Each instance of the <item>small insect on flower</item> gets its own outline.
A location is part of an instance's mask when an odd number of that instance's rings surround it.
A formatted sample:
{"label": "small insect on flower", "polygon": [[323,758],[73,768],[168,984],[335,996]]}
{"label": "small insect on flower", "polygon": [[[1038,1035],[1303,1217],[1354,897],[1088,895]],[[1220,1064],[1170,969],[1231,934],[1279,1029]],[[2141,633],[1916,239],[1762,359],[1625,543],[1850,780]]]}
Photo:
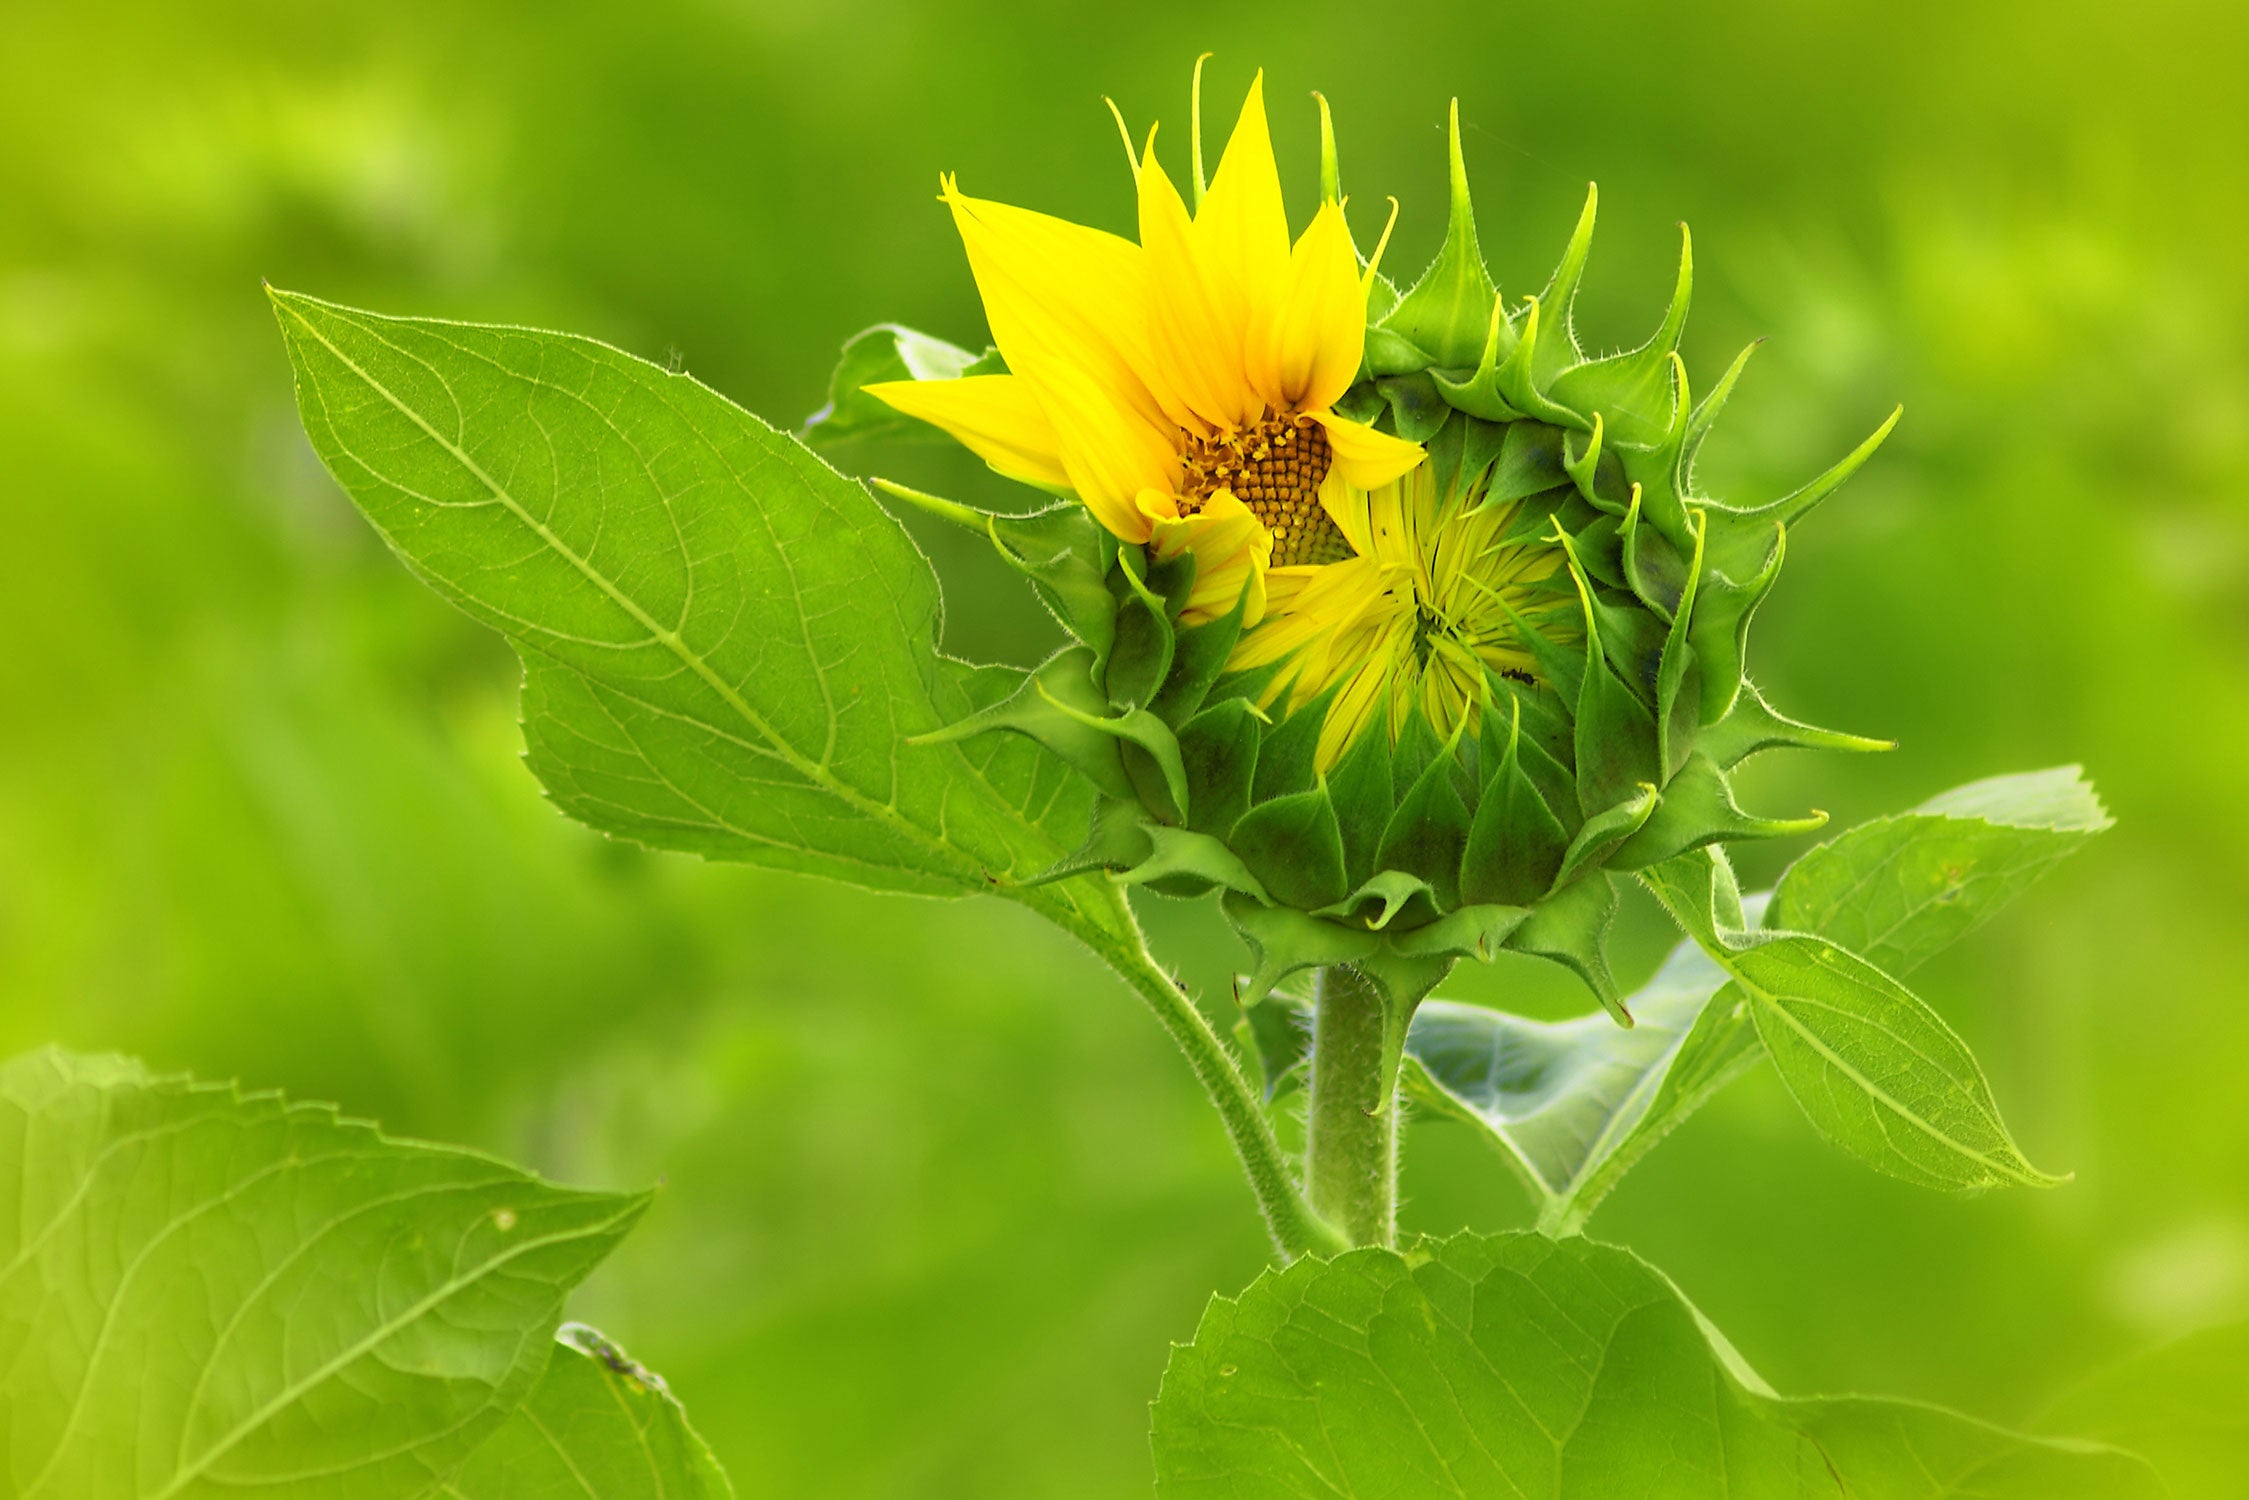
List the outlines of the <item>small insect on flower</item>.
{"label": "small insect on flower", "polygon": [[1051,876],[1096,869],[1177,894],[1215,890],[1260,957],[1247,1000],[1294,968],[1350,962],[1391,988],[1420,989],[1457,956],[1510,948],[1564,962],[1614,1006],[1603,946],[1616,899],[1609,879],[1714,843],[1800,831],[1819,821],[1758,819],[1734,804],[1730,769],[1771,746],[1876,747],[1780,717],[1743,676],[1747,623],[1778,575],[1787,529],[1857,469],[1890,427],[1795,494],[1746,510],[1694,494],[1692,462],[1747,357],[1698,406],[1676,352],[1693,282],[1685,245],[1672,304],[1649,342],[1620,354],[1586,355],[1569,320],[1591,242],[1592,196],[1545,291],[1510,305],[1482,262],[1454,108],[1447,236],[1434,263],[1403,293],[1380,274],[1382,240],[1362,262],[1347,225],[1328,110],[1321,104],[1322,201],[1292,242],[1257,79],[1208,188],[1202,182],[1198,64],[1190,207],[1158,159],[1154,128],[1131,154],[1139,242],[945,189],[997,346],[984,358],[890,329],[896,374],[863,389],[956,437],[1001,473],[1069,499],[1035,516],[999,516],[885,487],[991,535],[1077,639],[1006,697],[933,739],[1008,729],[1032,735],[1088,777],[1103,795],[1085,851]]}

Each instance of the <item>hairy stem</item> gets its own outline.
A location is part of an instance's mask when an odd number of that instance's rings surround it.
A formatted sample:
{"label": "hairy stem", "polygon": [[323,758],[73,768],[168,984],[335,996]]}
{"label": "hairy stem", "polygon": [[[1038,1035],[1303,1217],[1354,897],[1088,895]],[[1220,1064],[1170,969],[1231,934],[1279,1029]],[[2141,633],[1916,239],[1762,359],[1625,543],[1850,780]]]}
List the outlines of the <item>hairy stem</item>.
{"label": "hairy stem", "polygon": [[1141,996],[1187,1061],[1224,1124],[1276,1246],[1285,1260],[1311,1252],[1330,1253],[1345,1246],[1337,1231],[1316,1212],[1297,1183],[1257,1093],[1202,1012],[1150,952],[1122,889],[1102,880],[1101,921],[1090,920],[1078,907],[1046,902],[1027,902],[1085,942]]}
{"label": "hairy stem", "polygon": [[1395,1078],[1385,1076],[1385,1013],[1381,993],[1371,981],[1354,970],[1339,966],[1320,970],[1316,988],[1308,1124],[1307,1175],[1312,1207],[1357,1246],[1394,1244],[1398,1156]]}

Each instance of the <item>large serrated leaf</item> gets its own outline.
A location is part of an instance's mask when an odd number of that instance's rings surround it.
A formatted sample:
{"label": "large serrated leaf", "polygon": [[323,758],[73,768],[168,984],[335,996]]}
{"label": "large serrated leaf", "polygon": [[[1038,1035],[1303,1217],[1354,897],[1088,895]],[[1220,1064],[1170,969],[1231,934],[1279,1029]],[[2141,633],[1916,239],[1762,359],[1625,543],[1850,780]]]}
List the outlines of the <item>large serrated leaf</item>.
{"label": "large serrated leaf", "polygon": [[1660,1496],[1667,1500],[1848,1496],[1853,1500],[2154,1500],[2162,1486],[2141,1461],[2112,1449],[2014,1434],[1932,1406],[1862,1398],[1785,1399],[1775,1394],[1661,1275],[1627,1252],[1580,1239],[1462,1234],[1406,1253],[1367,1249],[1269,1272],[1237,1299],[1214,1298],[1192,1344],[1174,1351],[1152,1418],[1159,1492],[1166,1500],[1401,1497],[1587,1497]]}
{"label": "large serrated leaf", "polygon": [[733,1491],[724,1473],[660,1378],[633,1362],[618,1346],[586,1326],[572,1323],[559,1330],[553,1355],[535,1390],[475,1452],[461,1471],[427,1491],[417,1500],[731,1500]]}
{"label": "large serrated leaf", "polygon": [[0,1491],[22,1500],[152,1500],[265,1492],[376,1500],[415,1494],[452,1472],[530,1394],[545,1368],[565,1294],[602,1260],[644,1211],[647,1196],[565,1190],[476,1153],[389,1139],[326,1108],[148,1074],[135,1063],[44,1051],[0,1067]]}
{"label": "large serrated leaf", "polygon": [[300,414],[319,454],[395,550],[442,595],[510,638],[525,662],[524,708],[532,768],[564,809],[596,826],[652,845],[817,874],[883,889],[957,895],[1045,871],[1075,843],[1036,824],[1053,782],[1039,770],[948,744],[911,744],[969,710],[956,670],[935,653],[940,607],[934,574],[904,532],[868,495],[796,442],[696,382],[587,339],[529,330],[380,317],[277,291],[273,298],[297,373]]}

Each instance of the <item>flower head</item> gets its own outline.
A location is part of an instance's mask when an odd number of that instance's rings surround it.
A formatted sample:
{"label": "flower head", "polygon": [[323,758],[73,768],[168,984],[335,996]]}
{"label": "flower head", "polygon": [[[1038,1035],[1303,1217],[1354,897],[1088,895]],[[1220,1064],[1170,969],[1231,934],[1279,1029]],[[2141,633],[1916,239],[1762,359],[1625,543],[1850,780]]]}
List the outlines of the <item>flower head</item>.
{"label": "flower head", "polygon": [[[956,739],[1004,728],[1036,737],[1099,792],[1086,849],[1052,876],[1095,868],[1181,895],[1215,889],[1258,955],[1252,993],[1295,968],[1346,963],[1378,976],[1402,1015],[1457,955],[1511,949],[1564,962],[1614,1006],[1603,936],[1616,905],[1611,876],[1661,867],[1722,842],[1801,832],[1819,821],[1756,818],[1734,803],[1731,770],[1772,746],[1876,747],[1780,717],[1744,676],[1747,626],[1780,570],[1786,531],[1860,465],[1889,428],[1793,495],[1748,509],[1696,494],[1693,459],[1743,364],[1697,404],[1677,352],[1693,281],[1685,244],[1671,305],[1645,345],[1588,356],[1570,324],[1594,224],[1592,197],[1546,289],[1509,304],[1482,261],[1454,113],[1448,231],[1435,262],[1403,293],[1358,259],[1345,224],[1323,109],[1323,207],[1290,242],[1258,85],[1253,85],[1215,178],[1190,211],[1148,143],[1134,153],[1139,243],[946,189],[1008,374],[971,374],[968,351],[855,340],[845,366],[916,376],[863,388],[956,436],[1001,472],[1079,499],[1025,518],[990,515],[924,496],[928,508],[983,529],[1038,586],[1075,642],[944,733]],[[1699,866],[1721,902],[1731,869],[1706,857]]]}
{"label": "flower head", "polygon": [[1135,158],[1139,243],[1043,214],[965,195],[949,176],[943,186],[1008,374],[869,384],[868,393],[946,430],[1007,476],[1077,496],[1110,534],[1166,560],[1192,554],[1198,567],[1185,615],[1191,622],[1228,614],[1247,591],[1246,618],[1263,613],[1267,568],[1330,561],[1349,554],[1341,529],[1319,500],[1330,479],[1357,491],[1383,486],[1422,460],[1421,446],[1337,415],[1333,408],[1359,375],[1366,333],[1366,283],[1339,203],[1325,203],[1292,245],[1258,79],[1252,85],[1214,177],[1192,213],[1155,154],[1155,130]]}

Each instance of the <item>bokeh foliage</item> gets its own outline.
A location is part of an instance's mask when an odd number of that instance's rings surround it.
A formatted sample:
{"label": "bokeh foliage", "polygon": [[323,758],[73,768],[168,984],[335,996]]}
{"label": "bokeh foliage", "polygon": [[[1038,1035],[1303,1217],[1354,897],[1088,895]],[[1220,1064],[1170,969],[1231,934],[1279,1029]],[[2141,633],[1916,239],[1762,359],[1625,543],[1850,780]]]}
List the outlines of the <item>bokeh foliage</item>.
{"label": "bokeh foliage", "polygon": [[[1663,1267],[1782,1389],[1881,1389],[2023,1421],[2082,1372],[2155,1337],[2249,1312],[2249,1115],[2241,1108],[2249,793],[2236,768],[2249,716],[2249,304],[2244,21],[2226,6],[1603,7],[1560,13],[1431,5],[1117,13],[954,4],[143,5],[32,0],[0,11],[0,629],[0,1053],[54,1039],[336,1100],[399,1131],[474,1142],[607,1187],[668,1180],[647,1224],[576,1308],[665,1372],[729,1467],[786,1494],[1144,1494],[1147,1396],[1212,1289],[1246,1285],[1262,1246],[1222,1138],[1162,1037],[1095,965],[1027,916],[990,903],[943,906],[632,854],[563,821],[518,768],[509,654],[397,569],[304,449],[258,277],[359,304],[580,329],[687,369],[777,421],[817,406],[837,341],[886,316],[980,347],[983,329],[933,178],[1122,229],[1130,199],[1100,94],[1182,129],[1186,64],[1207,46],[1220,96],[1265,65],[1298,214],[1313,197],[1312,86],[1335,105],[1362,232],[1386,192],[1406,200],[1394,262],[1409,271],[1439,242],[1444,98],[1459,93],[1488,252],[1511,292],[1536,287],[1592,177],[1608,213],[1581,313],[1595,339],[1631,339],[1688,218],[1705,271],[1686,354],[1701,369],[1772,333],[1704,461],[1736,493],[1782,493],[1904,400],[1908,417],[1877,463],[1805,533],[1761,619],[1755,669],[1797,713],[1904,741],[1888,758],[1773,763],[1751,794],[1856,821],[1996,770],[2083,760],[2120,825],[2013,912],[1917,975],[1916,986],[1978,1049],[2032,1158],[2076,1169],[2066,1190],[1952,1202],[1862,1172],[1806,1134],[1768,1071],[1687,1126],[1605,1209],[1601,1229]],[[1409,1140],[1409,1226],[1524,1223],[1522,1197],[1464,1128],[1429,1123]],[[947,637],[969,654],[1036,660],[1038,612],[977,543],[922,532],[951,587]],[[1217,994],[1236,952],[1209,915],[1154,905],[1165,949]],[[970,460],[872,447],[854,461],[970,499],[1007,498]],[[1586,998],[1531,968],[1464,972],[1454,994],[1575,1012]],[[1644,979],[1665,943],[1646,910],[1622,957]]]}

